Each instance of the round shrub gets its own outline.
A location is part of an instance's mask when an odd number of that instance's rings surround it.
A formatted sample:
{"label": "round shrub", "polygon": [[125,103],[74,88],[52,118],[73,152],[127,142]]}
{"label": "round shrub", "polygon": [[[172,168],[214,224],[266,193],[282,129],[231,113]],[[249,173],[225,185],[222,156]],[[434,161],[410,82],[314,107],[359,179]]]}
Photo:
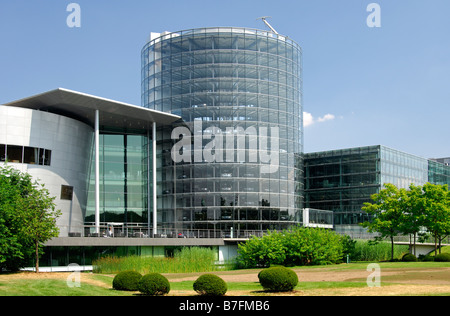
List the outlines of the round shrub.
{"label": "round shrub", "polygon": [[208,296],[224,296],[227,291],[227,285],[225,281],[216,275],[210,274],[204,274],[199,277],[193,284],[193,288],[198,294]]}
{"label": "round shrub", "polygon": [[138,288],[141,293],[149,295],[164,295],[169,293],[170,289],[170,284],[167,278],[162,275],[158,273],[150,273],[143,276],[139,282]]}
{"label": "round shrub", "polygon": [[258,275],[259,280],[264,289],[268,291],[283,292],[292,291],[298,283],[298,277],[296,273],[292,270],[284,267],[272,267],[267,269],[262,270]]}
{"label": "round shrub", "polygon": [[402,261],[405,262],[413,262],[417,261],[417,260],[416,256],[412,255],[414,254],[409,253],[405,254],[402,258]]}
{"label": "round shrub", "polygon": [[122,271],[115,276],[113,280],[113,287],[115,290],[130,291],[137,291],[139,282],[142,276],[139,272],[133,271]]}
{"label": "round shrub", "polygon": [[443,253],[439,254],[435,256],[435,260],[433,261],[438,262],[450,262],[450,253]]}

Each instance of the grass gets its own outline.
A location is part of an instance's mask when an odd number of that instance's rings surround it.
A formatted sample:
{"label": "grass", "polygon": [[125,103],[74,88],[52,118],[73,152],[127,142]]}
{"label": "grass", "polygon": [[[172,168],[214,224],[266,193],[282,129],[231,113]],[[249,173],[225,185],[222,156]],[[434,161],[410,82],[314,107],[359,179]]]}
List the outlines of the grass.
{"label": "grass", "polygon": [[[71,288],[67,286],[66,279],[68,274],[45,274],[23,273],[21,274],[0,274],[0,296],[135,296],[137,293],[130,292],[116,291],[112,289],[112,281],[115,274],[103,274],[81,273],[81,288]],[[304,267],[293,267],[300,274],[300,281],[296,289],[296,295],[346,295],[346,293],[358,293],[365,290],[368,295],[372,295],[367,289],[366,278],[368,261],[356,263],[324,266]],[[445,287],[450,280],[450,263],[436,262],[379,262],[382,273],[382,289],[390,289],[392,285],[402,287],[398,295],[409,295],[407,289],[423,281],[438,280],[437,285],[429,284],[430,293],[416,292],[420,295],[443,295],[450,294],[450,290],[437,290],[433,292],[434,286]],[[193,288],[193,280],[204,272],[196,272],[194,273],[175,273],[165,274],[171,283],[171,295],[195,295]],[[264,291],[258,282],[235,282],[229,281],[227,295],[246,295],[257,296],[275,295]],[[336,273],[354,271],[355,278],[336,281],[324,278],[324,280],[312,282],[302,281],[302,271],[309,274],[314,273],[328,272]],[[211,272],[223,276],[234,276],[236,280],[243,279],[247,276],[255,277],[261,269],[240,270]],[[412,283],[405,285],[404,280]],[[181,280],[190,277],[189,281]],[[391,272],[385,275],[383,271]]]}
{"label": "grass", "polygon": [[175,253],[173,258],[157,257],[132,256],[124,257],[107,257],[99,259],[93,263],[95,268],[94,272],[99,273],[117,273],[121,271],[132,270],[145,274],[153,272],[160,273],[181,273],[208,272],[226,269],[226,266],[217,266],[214,264],[216,260],[216,253],[211,248],[191,247],[187,247]]}
{"label": "grass", "polygon": [[3,283],[0,287],[0,296],[120,296],[124,294],[122,293],[98,286],[83,283],[81,287],[74,287],[72,288],[68,287],[66,281],[53,279],[35,279],[31,280],[27,279],[18,279],[9,281],[5,284]]}
{"label": "grass", "polygon": [[[357,240],[355,246],[355,250],[352,255],[352,260],[357,261],[385,261],[391,259],[391,242],[381,242],[375,245],[370,244],[368,240]],[[406,245],[394,245],[394,258],[400,259],[404,254],[409,252],[409,247]]]}

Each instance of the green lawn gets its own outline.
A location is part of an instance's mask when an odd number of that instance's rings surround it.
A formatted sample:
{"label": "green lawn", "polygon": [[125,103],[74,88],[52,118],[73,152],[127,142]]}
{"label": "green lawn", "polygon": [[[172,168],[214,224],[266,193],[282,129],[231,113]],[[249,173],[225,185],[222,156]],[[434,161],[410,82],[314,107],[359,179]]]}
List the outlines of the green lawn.
{"label": "green lawn", "polygon": [[68,287],[66,281],[49,279],[35,280],[22,280],[13,280],[0,284],[0,296],[120,296],[128,294],[98,286],[82,283],[80,287],[74,287],[72,288]]}
{"label": "green lawn", "polygon": [[[81,287],[68,287],[64,274],[58,279],[54,279],[50,276],[37,278],[31,275],[27,276],[0,274],[0,296],[131,296],[137,293],[117,291],[112,289],[113,275],[91,274],[82,274]],[[397,282],[401,277],[406,278],[415,277],[420,278],[429,277],[431,268],[434,278],[449,278],[448,269],[443,269],[441,273],[438,268],[450,268],[450,263],[430,262],[384,262],[379,263],[381,270],[386,269],[406,269],[396,276],[382,276],[382,287]],[[301,281],[295,290],[305,292],[317,290],[328,290],[350,288],[362,288],[367,287],[366,280],[354,279],[350,281],[334,282],[329,281],[313,282],[305,282]],[[167,275],[171,285],[171,291],[174,291],[173,295],[193,295],[193,281],[174,282],[173,280],[188,277],[197,277],[203,273],[181,274],[171,274]],[[369,262],[356,263],[326,266],[304,267],[293,267],[301,275],[302,270],[310,272],[317,269],[323,271],[342,272],[354,270],[365,271]],[[267,295],[258,282],[228,282],[228,291],[241,291],[242,295]],[[217,274],[232,275],[244,275],[249,274],[256,275],[260,269],[252,269],[250,270],[240,270],[217,272]]]}

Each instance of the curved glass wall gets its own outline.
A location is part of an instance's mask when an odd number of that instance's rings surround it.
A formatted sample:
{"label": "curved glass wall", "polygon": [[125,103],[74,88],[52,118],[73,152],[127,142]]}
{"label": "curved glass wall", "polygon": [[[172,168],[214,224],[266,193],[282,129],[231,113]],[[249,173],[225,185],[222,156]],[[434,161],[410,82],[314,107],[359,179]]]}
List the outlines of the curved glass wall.
{"label": "curved glass wall", "polygon": [[281,229],[301,219],[303,184],[302,154],[303,150],[302,101],[302,52],[300,46],[288,38],[265,31],[240,28],[203,28],[172,33],[162,34],[148,43],[142,50],[142,103],[144,107],[180,115],[183,122],[166,129],[158,129],[157,137],[158,151],[158,220],[162,228],[206,229],[242,235],[245,230]]}

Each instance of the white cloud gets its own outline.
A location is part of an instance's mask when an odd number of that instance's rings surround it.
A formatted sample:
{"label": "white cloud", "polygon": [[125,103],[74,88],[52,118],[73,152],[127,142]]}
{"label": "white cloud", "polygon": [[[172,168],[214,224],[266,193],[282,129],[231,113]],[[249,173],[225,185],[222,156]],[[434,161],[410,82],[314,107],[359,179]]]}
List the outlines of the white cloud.
{"label": "white cloud", "polygon": [[319,117],[317,121],[319,122],[323,122],[331,120],[334,120],[335,119],[335,115],[331,114],[326,114],[326,115],[320,118]]}
{"label": "white cloud", "polygon": [[305,112],[303,114],[303,119],[304,127],[306,127],[312,125],[314,123],[314,119],[311,113]]}
{"label": "white cloud", "polygon": [[322,117],[315,119],[312,114],[308,112],[304,112],[303,115],[303,119],[304,127],[307,127],[312,125],[317,122],[320,123],[328,121],[333,120],[335,119],[335,115],[331,114],[327,114]]}

